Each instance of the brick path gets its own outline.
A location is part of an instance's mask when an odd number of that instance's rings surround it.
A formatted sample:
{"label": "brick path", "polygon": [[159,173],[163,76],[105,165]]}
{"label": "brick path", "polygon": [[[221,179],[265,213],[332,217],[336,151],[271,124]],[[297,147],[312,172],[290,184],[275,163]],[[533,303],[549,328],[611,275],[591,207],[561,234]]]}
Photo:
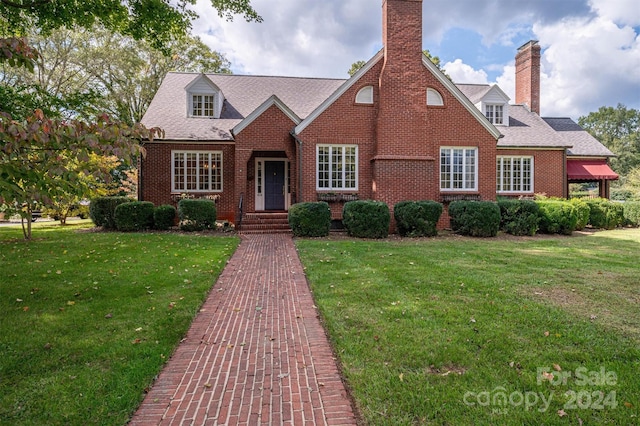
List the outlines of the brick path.
{"label": "brick path", "polygon": [[244,235],[239,247],[222,273],[192,325],[187,335],[156,381],[129,424],[136,425],[356,425],[356,420],[327,339],[318,317],[302,267],[290,234],[270,235]]}

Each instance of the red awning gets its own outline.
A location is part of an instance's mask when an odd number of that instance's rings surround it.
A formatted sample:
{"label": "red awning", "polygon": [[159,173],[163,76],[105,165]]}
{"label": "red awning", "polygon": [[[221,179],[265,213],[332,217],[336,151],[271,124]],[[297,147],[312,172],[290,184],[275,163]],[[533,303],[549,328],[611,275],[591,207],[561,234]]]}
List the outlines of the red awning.
{"label": "red awning", "polygon": [[606,180],[616,180],[620,177],[607,165],[606,160],[567,160],[567,174],[569,180],[581,180],[585,181]]}

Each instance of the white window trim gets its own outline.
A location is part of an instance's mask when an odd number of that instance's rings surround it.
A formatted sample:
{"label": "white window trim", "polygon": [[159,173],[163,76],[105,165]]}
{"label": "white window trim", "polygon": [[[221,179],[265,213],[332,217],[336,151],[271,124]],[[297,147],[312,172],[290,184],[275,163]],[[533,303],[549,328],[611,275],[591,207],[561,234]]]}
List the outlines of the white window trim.
{"label": "white window trim", "polygon": [[[222,151],[210,150],[203,151],[193,150],[171,150],[171,193],[222,193],[224,188],[224,157]],[[220,155],[220,189],[209,189],[205,190],[195,189],[187,189],[187,183],[186,179],[187,175],[185,170],[184,177],[184,189],[176,189],[175,172],[175,154],[205,154]],[[210,186],[213,186],[213,181],[210,181]],[[208,163],[211,164],[211,156]],[[199,173],[196,174],[199,180]],[[200,187],[197,183],[196,187]],[[199,161],[198,163],[197,162],[199,168]]]}
{"label": "white window trim", "polygon": [[355,99],[355,104],[363,104],[370,105],[374,103],[374,93],[373,86],[369,85],[361,88],[357,93]]}
{"label": "white window trim", "polygon": [[[440,192],[474,192],[478,191],[478,175],[479,153],[478,147],[468,146],[446,146],[440,147],[439,158],[439,166],[438,171]],[[465,188],[467,172],[464,169],[464,163],[463,161],[462,182],[462,188],[444,188],[442,178],[442,154],[443,150],[450,151],[450,155],[452,159],[453,150],[463,150],[463,159],[466,158],[466,151],[471,150],[475,151],[474,161],[474,188]],[[453,166],[450,172],[450,181],[453,182]]]}
{"label": "white window trim", "polygon": [[[203,118],[208,119],[213,118],[217,118],[217,112],[218,94],[214,93],[210,93],[190,92],[188,95],[188,99],[189,117],[194,118]],[[194,96],[209,96],[213,97],[212,108],[212,115],[194,115],[193,100]],[[202,109],[204,114],[204,98],[203,101],[203,105]]]}
{"label": "white window trim", "polygon": [[[499,126],[505,125],[505,122],[509,119],[506,117],[507,111],[507,109],[505,105],[500,103],[485,103],[484,106],[484,114],[491,123],[491,124]],[[493,119],[489,119],[489,117],[487,117],[487,111],[489,107],[494,107],[492,108],[501,107],[502,109],[502,122],[498,123],[496,122],[495,117],[496,119],[495,108],[494,110]]]}
{"label": "white window trim", "polygon": [[[521,193],[534,194],[534,181],[535,183],[534,174],[535,169],[534,166],[534,156],[514,156],[504,155],[502,156],[497,156],[496,159],[501,160],[506,158],[513,159],[519,158],[522,159],[530,159],[531,164],[530,167],[530,190],[509,190],[497,189],[497,193],[509,194],[510,193]],[[502,163],[499,168],[497,163],[496,166],[496,184],[499,180],[500,184],[501,189],[503,185],[502,172]],[[512,161],[511,186],[513,189],[513,163]],[[521,184],[523,183],[521,180]],[[522,177],[522,171],[521,174]]]}
{"label": "white window trim", "polygon": [[[341,191],[345,192],[358,191],[359,185],[359,149],[358,145],[342,144],[316,144],[316,167],[315,171],[316,187],[316,191]],[[341,187],[335,187],[331,186],[332,182],[331,176],[329,179],[330,188],[320,187],[319,170],[319,151],[321,147],[327,147],[331,148],[335,147],[350,148],[355,148],[355,187],[351,188]],[[344,149],[343,151],[343,160],[344,158]],[[331,159],[331,152],[329,155]],[[344,184],[344,177],[343,182]]]}
{"label": "white window trim", "polygon": [[432,88],[428,88],[427,91],[427,105],[430,106],[444,106],[444,102],[441,94],[437,90]]}

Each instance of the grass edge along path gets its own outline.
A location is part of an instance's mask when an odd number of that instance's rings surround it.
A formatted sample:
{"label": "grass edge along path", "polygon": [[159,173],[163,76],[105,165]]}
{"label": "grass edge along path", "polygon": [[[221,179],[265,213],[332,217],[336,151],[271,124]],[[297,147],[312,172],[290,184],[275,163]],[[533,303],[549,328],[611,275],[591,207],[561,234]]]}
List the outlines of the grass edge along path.
{"label": "grass edge along path", "polygon": [[452,236],[415,240],[407,239],[374,241],[343,239],[301,239],[295,240],[313,293],[361,414],[368,425],[461,424],[637,424],[640,404],[640,311],[640,280],[637,276],[637,255],[640,244],[640,229],[602,232],[583,237],[551,237],[475,239]]}
{"label": "grass edge along path", "polygon": [[81,229],[84,225],[64,227],[42,224],[34,232],[34,241],[25,242],[20,239],[20,228],[0,227],[0,331],[0,424],[85,424],[124,425],[143,399],[144,393],[179,343],[226,263],[239,243],[239,238],[208,234],[146,233],[91,233]]}

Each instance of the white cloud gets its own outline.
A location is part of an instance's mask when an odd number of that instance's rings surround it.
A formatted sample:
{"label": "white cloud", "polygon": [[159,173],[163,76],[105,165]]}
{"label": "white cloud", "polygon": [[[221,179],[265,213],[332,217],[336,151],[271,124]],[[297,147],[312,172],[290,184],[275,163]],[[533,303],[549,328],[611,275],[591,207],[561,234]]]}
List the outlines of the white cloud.
{"label": "white cloud", "polygon": [[488,74],[483,70],[476,70],[472,67],[466,64],[461,59],[457,59],[452,62],[448,62],[442,67],[455,83],[474,84],[488,84]]}
{"label": "white cloud", "polygon": [[625,25],[635,26],[640,25],[640,5],[638,4],[638,0],[591,0],[590,2],[591,6],[598,14],[601,18]]}

